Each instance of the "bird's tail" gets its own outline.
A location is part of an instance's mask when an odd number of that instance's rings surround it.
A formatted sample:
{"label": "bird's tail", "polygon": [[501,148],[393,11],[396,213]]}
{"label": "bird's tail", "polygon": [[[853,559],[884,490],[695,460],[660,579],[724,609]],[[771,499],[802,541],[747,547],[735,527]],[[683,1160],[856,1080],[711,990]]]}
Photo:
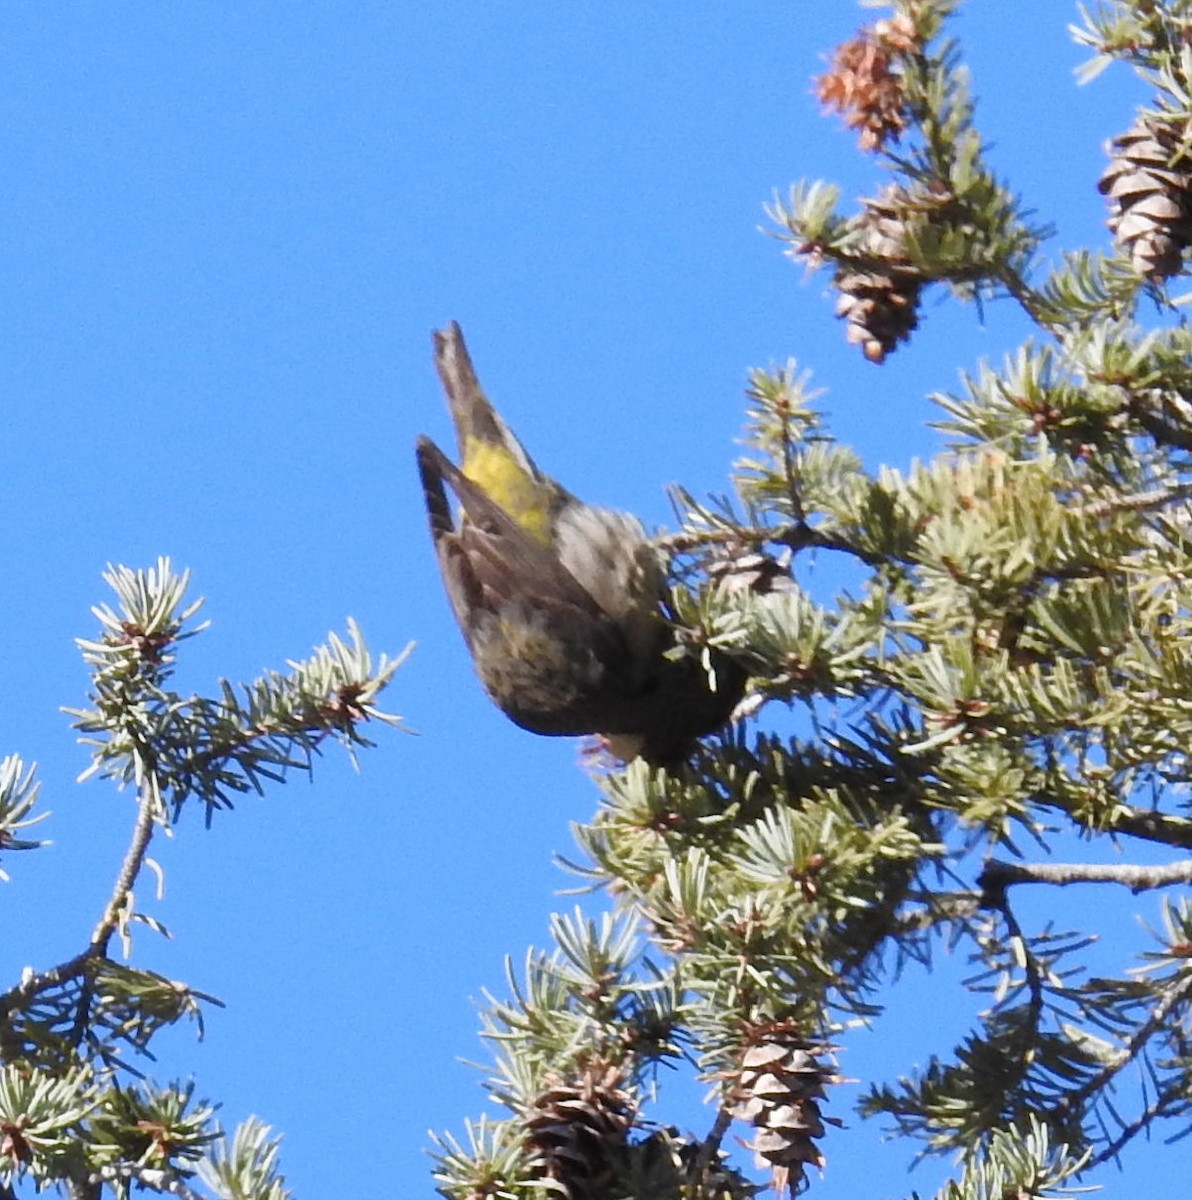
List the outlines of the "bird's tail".
{"label": "bird's tail", "polygon": [[482,391],[458,323],[452,322],[446,330],[434,333],[435,363],[447,397],[458,440],[461,472],[539,541],[549,543],[552,517],[567,493],[539,470]]}
{"label": "bird's tail", "polygon": [[444,483],[444,465],[450,466],[442,452],[431,439],[420,435],[416,442],[416,460],[425,500],[433,542],[437,546],[441,537],[453,533],[455,529],[455,521],[452,508]]}
{"label": "bird's tail", "polygon": [[480,385],[459,324],[453,321],[446,330],[434,332],[434,355],[436,368],[445,391],[458,440],[460,461],[465,467],[477,445],[502,446],[521,461],[522,469],[537,473],[523,448],[495,410]]}

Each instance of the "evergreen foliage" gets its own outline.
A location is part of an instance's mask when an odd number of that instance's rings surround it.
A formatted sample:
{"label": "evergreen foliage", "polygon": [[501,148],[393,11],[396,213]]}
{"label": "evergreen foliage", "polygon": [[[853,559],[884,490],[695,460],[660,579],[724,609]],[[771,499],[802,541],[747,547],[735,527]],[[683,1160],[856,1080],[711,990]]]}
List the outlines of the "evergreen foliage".
{"label": "evergreen foliage", "polygon": [[[1192,336],[1170,291],[1192,239],[1192,6],[1185,0],[1111,0],[1085,12],[1073,35],[1092,52],[1087,77],[1120,60],[1154,90],[1149,107],[1124,117],[1100,181],[1114,248],[1042,255],[1048,232],[992,169],[950,20],[961,0],[895,0],[891,11],[838,49],[817,89],[889,178],[848,215],[831,185],[799,183],[769,208],[787,254],[830,274],[844,336],[872,363],[910,351],[926,295],[1020,306],[1036,332],[1002,363],[976,366],[956,392],[935,396],[952,447],[933,461],[869,472],[819,415],[809,376],[793,362],[750,376],[747,439],[732,500],[706,504],[677,492],[684,527],[673,536],[676,651],[710,664],[727,653],[751,675],[743,722],[670,772],[638,762],[600,775],[601,810],[577,831],[580,879],[608,895],[611,912],[556,916],[550,950],[531,950],[482,1012],[493,1060],[484,1085],[494,1111],[436,1140],[436,1184],[448,1200],[720,1200],[831,1185],[834,1095],[858,1023],[881,1024],[885,991],[909,964],[930,964],[942,948],[968,954],[979,1014],[964,1038],[895,1080],[866,1080],[859,1111],[919,1152],[954,1155],[957,1169],[938,1200],[1042,1199],[1081,1190],[1138,1138],[1186,1135],[1192,1104],[1192,904],[1178,896],[1116,974],[1089,967],[1096,926],[1067,932],[1023,921],[1021,894],[1078,885],[1113,898],[1192,883],[1188,745],[1192,745]],[[251,1118],[227,1137],[193,1083],[155,1082],[145,1069],[153,1037],[168,1026],[201,1022],[211,995],[131,964],[134,931],[157,924],[135,901],[152,839],[197,804],[206,818],[312,764],[330,738],[355,751],[368,720],[399,724],[377,701],[402,660],[372,660],[354,624],[302,662],[206,697],[170,688],[177,646],[201,631],[182,575],[163,559],[151,570],[110,569],[115,605],[95,608],[99,634],[79,643],[93,680],[87,706],[71,712],[97,775],[136,795],[130,845],[94,931],[73,958],[28,973],[0,996],[0,1200],[29,1187],[87,1200],[145,1192],[218,1200],[282,1200],[288,1196],[270,1129]],[[14,754],[0,762],[0,852],[36,850],[37,773]],[[708,1121],[693,1133],[666,1122],[662,1065],[692,1062],[708,1089]],[[827,602],[800,581],[809,554],[847,561],[853,585]],[[734,1133],[751,1149],[754,1167],[729,1153]]]}
{"label": "evergreen foliage", "polygon": [[[204,630],[192,620],[202,603],[186,601],[188,577],[162,558],[148,571],[113,567],[105,575],[117,603],[93,608],[101,629],[94,639],[77,639],[92,676],[88,708],[69,710],[93,758],[80,780],[99,775],[133,791],[137,804],[129,845],[109,899],[86,945],[66,962],[27,974],[0,997],[0,1197],[11,1200],[22,1182],[41,1190],[56,1187],[73,1200],[154,1192],[196,1200],[284,1200],[290,1194],[279,1171],[277,1139],[254,1117],[241,1124],[228,1146],[210,1103],[196,1096],[194,1082],[160,1084],[145,1074],[155,1034],[188,1021],[201,1032],[204,1005],[220,1003],[212,995],[129,963],[135,927],[161,928],[136,902],[136,884],[147,866],[161,871],[147,856],[154,837],[170,829],[188,803],[202,805],[208,820],[240,795],[283,780],[293,770],[309,771],[327,739],[339,740],[350,752],[371,744],[360,728],[367,720],[401,724],[376,704],[402,659],[373,661],[356,626],[350,622],[346,639],[334,634],[311,657],[238,688],[223,680],[218,697],[182,695],[169,687],[179,644]],[[13,755],[0,762],[0,851],[33,850],[41,843],[22,835],[38,819],[35,771]]]}
{"label": "evergreen foliage", "polygon": [[[1019,914],[1022,891],[1081,885],[1111,900],[1192,881],[1188,746],[1192,744],[1191,334],[1168,290],[1192,235],[1192,6],[1184,0],[1114,0],[1085,12],[1073,36],[1094,55],[1087,75],[1122,60],[1154,89],[1147,111],[1125,114],[1101,183],[1115,248],[1042,256],[1048,232],[993,170],[950,21],[960,0],[894,0],[893,11],[838,49],[817,88],[889,178],[849,216],[828,184],[800,183],[769,210],[790,256],[830,273],[845,336],[876,364],[912,339],[926,294],[1021,307],[1035,335],[1002,363],[976,367],[956,393],[935,396],[952,446],[932,461],[871,472],[831,435],[806,375],[794,362],[751,376],[746,455],[737,463],[735,500],[703,505],[681,492],[674,602],[683,653],[729,652],[750,671],[749,724],[705,746],[684,771],[654,771],[639,762],[601,776],[601,811],[577,832],[580,876],[606,892],[614,912],[602,919],[557,917],[552,950],[532,952],[483,1015],[495,1062],[485,1086],[497,1112],[438,1140],[436,1182],[450,1200],[560,1195],[576,1199],[742,1198],[762,1187],[726,1154],[730,1131],[748,1138],[762,1176],[782,1193],[831,1184],[833,1090],[857,1022],[881,1023],[883,994],[908,962],[929,963],[941,947],[967,954],[975,966],[963,985],[982,1009],[968,1035],[894,1081],[866,1081],[860,1112],[919,1152],[954,1154],[958,1167],[939,1200],[1051,1197],[1087,1186],[1138,1137],[1176,1138],[1192,1128],[1192,908],[1183,897],[1164,904],[1164,923],[1114,975],[1089,967],[1096,931],[1027,926]],[[693,1061],[709,1089],[706,1127],[688,1134],[666,1123],[659,1065]],[[826,604],[799,583],[808,554],[845,560],[856,583]],[[766,587],[726,587],[725,563],[768,562]],[[773,729],[784,707],[803,714],[796,738]]]}

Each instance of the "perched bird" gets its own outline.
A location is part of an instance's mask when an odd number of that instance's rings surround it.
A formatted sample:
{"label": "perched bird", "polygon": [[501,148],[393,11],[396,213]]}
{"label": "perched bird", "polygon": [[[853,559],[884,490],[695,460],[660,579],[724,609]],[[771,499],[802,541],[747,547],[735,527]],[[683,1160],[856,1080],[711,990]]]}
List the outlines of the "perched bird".
{"label": "perched bird", "polygon": [[714,679],[694,657],[667,657],[675,636],[663,613],[665,570],[639,519],[629,514],[586,504],[540,470],[496,412],[481,389],[458,324],[434,335],[435,360],[458,436],[458,467],[427,437],[417,439],[416,454],[434,545],[448,596],[484,688],[495,704],[523,729],[549,736],[601,735],[611,752],[627,760],[640,755],[655,765],[673,765],[686,757],[695,739],[723,725],[743,693],[746,675],[731,659],[719,664]]}

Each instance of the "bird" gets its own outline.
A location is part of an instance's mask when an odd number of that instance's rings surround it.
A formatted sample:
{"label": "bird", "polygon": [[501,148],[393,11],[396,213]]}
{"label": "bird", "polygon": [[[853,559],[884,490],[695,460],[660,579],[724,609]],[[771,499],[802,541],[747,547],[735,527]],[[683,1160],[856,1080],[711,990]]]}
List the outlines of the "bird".
{"label": "bird", "polygon": [[485,692],[501,711],[522,729],[544,736],[597,736],[613,756],[627,762],[639,756],[652,766],[676,766],[689,756],[697,739],[725,725],[744,692],[747,675],[739,665],[720,654],[714,671],[691,655],[675,654],[676,634],[666,615],[667,578],[661,554],[636,515],[583,502],[539,468],[482,391],[458,322],[433,333],[434,358],[458,439],[458,466],[427,435],[417,437],[415,452],[434,548],[447,595]]}

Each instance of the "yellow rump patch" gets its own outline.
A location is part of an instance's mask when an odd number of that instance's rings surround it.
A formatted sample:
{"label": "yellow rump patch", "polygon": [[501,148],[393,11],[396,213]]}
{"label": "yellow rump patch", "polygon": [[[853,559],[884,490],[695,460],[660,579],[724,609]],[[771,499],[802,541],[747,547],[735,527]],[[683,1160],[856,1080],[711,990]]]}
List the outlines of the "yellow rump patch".
{"label": "yellow rump patch", "polygon": [[535,481],[524,469],[518,460],[506,447],[472,438],[465,444],[462,468],[463,473],[529,533],[543,544],[550,544],[550,492]]}

